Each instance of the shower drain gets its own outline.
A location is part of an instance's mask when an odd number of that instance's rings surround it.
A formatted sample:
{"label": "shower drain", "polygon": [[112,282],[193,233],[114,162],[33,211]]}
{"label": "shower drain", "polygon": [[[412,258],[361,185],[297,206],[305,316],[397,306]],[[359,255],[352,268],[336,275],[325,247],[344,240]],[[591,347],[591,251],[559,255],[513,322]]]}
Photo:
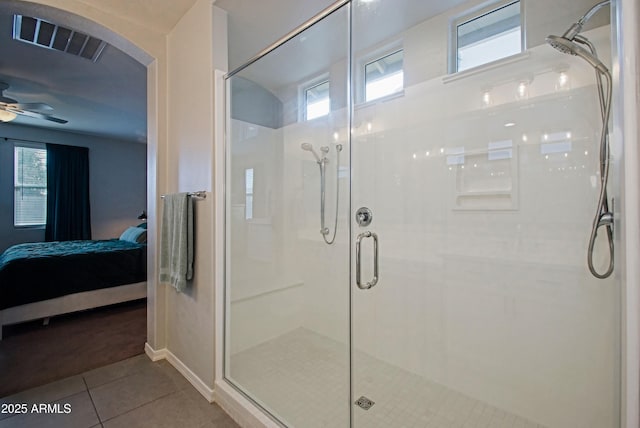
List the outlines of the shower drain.
{"label": "shower drain", "polygon": [[362,396],[354,403],[363,409],[368,410],[376,403],[364,396]]}

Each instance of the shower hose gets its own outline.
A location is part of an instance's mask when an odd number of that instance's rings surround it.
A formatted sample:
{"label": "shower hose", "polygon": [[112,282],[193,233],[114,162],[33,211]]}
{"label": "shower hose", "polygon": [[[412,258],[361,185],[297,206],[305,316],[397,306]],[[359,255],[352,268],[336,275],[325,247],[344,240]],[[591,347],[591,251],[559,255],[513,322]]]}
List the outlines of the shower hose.
{"label": "shower hose", "polygon": [[[600,139],[600,151],[599,155],[600,171],[600,189],[597,207],[589,240],[587,256],[588,267],[593,276],[602,279],[609,277],[613,273],[614,265],[613,218],[613,214],[609,210],[607,191],[610,161],[610,156],[608,126],[611,111],[612,91],[612,79],[609,72],[604,73],[596,70],[596,79],[600,108],[602,119],[602,129]],[[609,261],[607,269],[603,273],[598,272],[594,266],[593,260],[595,243],[599,227],[605,227],[606,231],[609,256]],[[589,47],[593,55],[598,57],[594,46],[586,37],[576,36],[574,40]],[[605,77],[607,92],[605,96],[602,79],[603,75]]]}

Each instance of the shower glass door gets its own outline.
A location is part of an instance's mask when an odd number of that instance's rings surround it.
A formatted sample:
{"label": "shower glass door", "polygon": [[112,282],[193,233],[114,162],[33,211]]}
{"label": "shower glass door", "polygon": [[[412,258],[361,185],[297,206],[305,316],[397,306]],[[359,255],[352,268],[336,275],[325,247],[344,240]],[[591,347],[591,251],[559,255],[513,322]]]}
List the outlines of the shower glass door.
{"label": "shower glass door", "polygon": [[[383,0],[353,1],[352,25],[352,218],[352,426],[357,427],[619,427],[619,279],[594,279],[587,268],[587,246],[599,189],[598,149],[601,124],[594,70],[586,61],[557,52],[545,43],[545,35],[561,33],[593,4],[584,1],[558,0],[551,19],[544,2],[447,2]],[[596,44],[601,60],[610,65],[610,26],[605,12],[599,23],[583,34]],[[599,240],[595,251],[599,271],[606,270],[608,254],[605,241]],[[363,206],[372,210],[372,222],[365,226],[359,225],[354,213]],[[609,185],[610,195],[619,193],[614,183]]]}
{"label": "shower glass door", "polygon": [[343,7],[227,79],[226,212],[226,251],[225,376],[228,381],[282,424],[289,427],[349,427],[350,406],[349,345],[349,209],[348,63],[349,59],[348,10]]}
{"label": "shower glass door", "polygon": [[[594,69],[586,60],[555,51],[544,41],[548,34],[561,34],[593,4],[587,0],[558,0],[551,20],[545,2],[504,0],[480,1],[352,0],[227,78],[225,333],[224,377],[283,426],[308,428],[485,427],[614,428],[620,427],[620,280],[615,276],[597,280],[587,269],[587,247],[600,185],[599,145],[601,115]],[[611,67],[611,29],[607,14],[600,11],[581,34],[594,44],[603,67]],[[609,264],[605,232],[595,244],[594,268],[603,273]],[[609,197],[618,199],[618,157],[612,153]]]}

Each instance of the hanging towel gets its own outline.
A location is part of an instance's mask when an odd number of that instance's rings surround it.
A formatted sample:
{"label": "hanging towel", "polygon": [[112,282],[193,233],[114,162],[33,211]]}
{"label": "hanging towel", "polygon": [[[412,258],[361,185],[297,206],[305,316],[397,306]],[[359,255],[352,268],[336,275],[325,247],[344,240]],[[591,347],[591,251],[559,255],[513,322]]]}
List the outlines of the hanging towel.
{"label": "hanging towel", "polygon": [[186,288],[187,284],[193,277],[193,261],[194,257],[193,238],[193,217],[192,198],[186,193],[165,195],[161,232],[160,265],[160,282],[169,283],[180,293]]}

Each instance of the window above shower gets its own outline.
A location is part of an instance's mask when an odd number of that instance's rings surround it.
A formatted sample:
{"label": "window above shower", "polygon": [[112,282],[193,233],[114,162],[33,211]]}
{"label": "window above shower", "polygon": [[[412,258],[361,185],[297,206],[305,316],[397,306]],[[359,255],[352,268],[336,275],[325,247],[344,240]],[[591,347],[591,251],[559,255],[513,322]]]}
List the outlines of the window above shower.
{"label": "window above shower", "polygon": [[452,22],[452,38],[449,69],[451,73],[460,72],[511,56],[522,53],[524,44],[523,39],[521,5],[520,1],[502,1],[493,4],[489,7],[467,13]]}
{"label": "window above shower", "polygon": [[329,114],[331,106],[330,99],[330,85],[329,80],[322,79],[318,79],[309,84],[303,86],[304,120],[310,120],[326,116]]}
{"label": "window above shower", "polygon": [[368,63],[364,66],[365,98],[365,102],[371,101],[400,92],[404,89],[403,50],[398,50],[388,54]]}

